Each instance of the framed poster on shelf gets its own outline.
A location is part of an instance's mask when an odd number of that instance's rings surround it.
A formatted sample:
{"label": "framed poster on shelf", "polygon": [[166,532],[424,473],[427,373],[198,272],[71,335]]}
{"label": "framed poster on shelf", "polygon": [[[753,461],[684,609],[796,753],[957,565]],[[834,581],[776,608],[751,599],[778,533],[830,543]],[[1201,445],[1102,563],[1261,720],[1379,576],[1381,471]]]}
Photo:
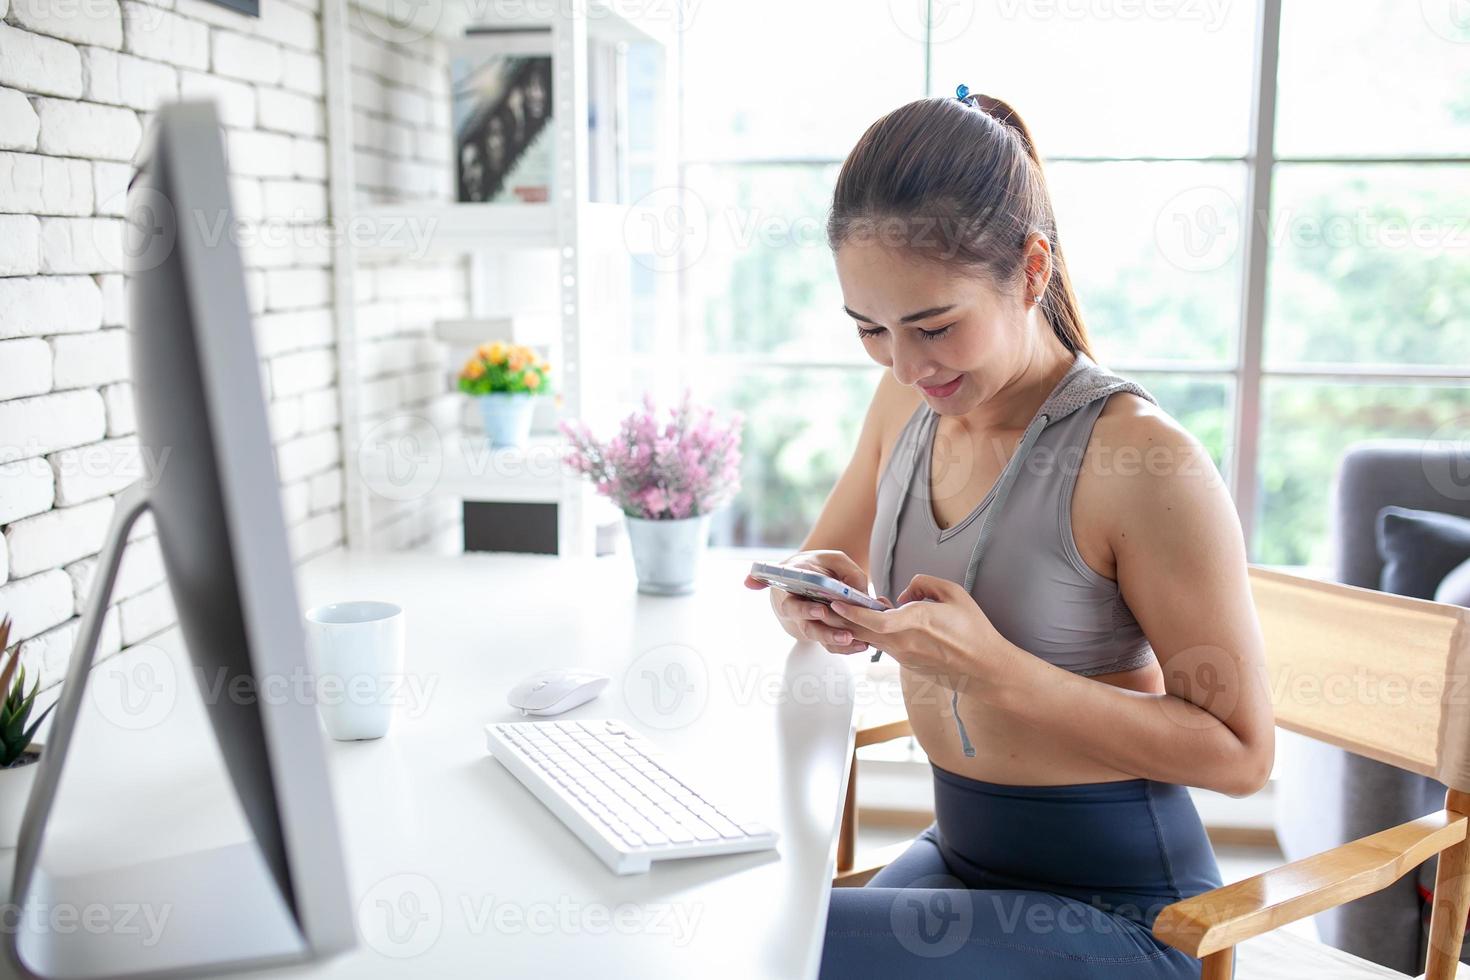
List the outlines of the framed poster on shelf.
{"label": "framed poster on shelf", "polygon": [[452,107],[451,117],[456,171],[456,198],[459,202],[536,203],[549,201],[554,159],[554,100],[550,29],[475,30],[450,44],[449,57]]}

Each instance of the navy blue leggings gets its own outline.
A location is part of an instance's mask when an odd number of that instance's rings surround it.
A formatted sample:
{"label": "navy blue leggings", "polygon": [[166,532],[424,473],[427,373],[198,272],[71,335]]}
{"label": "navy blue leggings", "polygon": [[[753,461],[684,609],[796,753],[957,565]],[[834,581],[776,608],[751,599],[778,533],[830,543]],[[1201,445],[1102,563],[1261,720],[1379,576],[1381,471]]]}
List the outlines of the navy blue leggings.
{"label": "navy blue leggings", "polygon": [[969,779],[932,764],[936,819],[902,855],[861,888],[832,888],[820,976],[824,980],[895,977],[1075,980],[1199,980],[1200,961],[1153,938],[1150,927],[1164,906],[1222,885],[1214,854],[1186,787],[1145,779],[1052,786],[1014,786]]}

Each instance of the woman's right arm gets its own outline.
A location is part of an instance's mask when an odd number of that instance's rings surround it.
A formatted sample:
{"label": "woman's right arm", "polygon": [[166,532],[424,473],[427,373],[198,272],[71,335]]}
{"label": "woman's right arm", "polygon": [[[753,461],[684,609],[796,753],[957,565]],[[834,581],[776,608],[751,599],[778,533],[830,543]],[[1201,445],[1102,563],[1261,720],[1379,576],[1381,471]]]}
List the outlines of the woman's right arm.
{"label": "woman's right arm", "polygon": [[[883,444],[889,426],[908,418],[916,403],[917,393],[895,381],[890,372],[884,371],[866,413],[853,456],[829,494],[814,525],[797,552],[781,563],[821,571],[865,592],[868,588],[869,543],[876,512],[876,491]],[[851,653],[867,649],[864,643],[836,643],[837,629],[821,621],[827,606],[773,588],[771,596],[772,609],[790,636],[817,642],[833,652]],[[745,583],[749,588],[766,588],[765,584],[747,576]]]}

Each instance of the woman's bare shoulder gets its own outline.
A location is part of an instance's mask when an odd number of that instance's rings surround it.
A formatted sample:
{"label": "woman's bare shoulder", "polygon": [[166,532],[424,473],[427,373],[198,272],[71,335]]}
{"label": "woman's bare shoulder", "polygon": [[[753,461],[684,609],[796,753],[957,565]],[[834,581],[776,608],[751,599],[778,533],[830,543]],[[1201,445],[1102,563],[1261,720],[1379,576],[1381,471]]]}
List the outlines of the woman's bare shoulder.
{"label": "woman's bare shoulder", "polygon": [[1095,423],[1088,451],[1112,452],[1121,464],[1139,456],[1139,463],[1152,465],[1156,475],[1167,454],[1195,457],[1204,450],[1198,439],[1186,428],[1161,407],[1131,392],[1120,392],[1110,395]]}
{"label": "woman's bare shoulder", "polygon": [[1132,393],[1121,392],[1110,397],[1095,424],[1078,490],[1118,515],[1137,508],[1148,509],[1166,497],[1219,492],[1224,482],[1206,446],[1190,431],[1164,409]]}
{"label": "woman's bare shoulder", "polygon": [[1222,492],[1223,482],[1208,451],[1197,438],[1162,408],[1132,393],[1122,392],[1111,395],[1095,422],[1077,479],[1072,506],[1074,540],[1086,563],[1108,578],[1116,578],[1116,542],[1123,530],[1139,521],[1153,521],[1185,499],[1197,504]]}

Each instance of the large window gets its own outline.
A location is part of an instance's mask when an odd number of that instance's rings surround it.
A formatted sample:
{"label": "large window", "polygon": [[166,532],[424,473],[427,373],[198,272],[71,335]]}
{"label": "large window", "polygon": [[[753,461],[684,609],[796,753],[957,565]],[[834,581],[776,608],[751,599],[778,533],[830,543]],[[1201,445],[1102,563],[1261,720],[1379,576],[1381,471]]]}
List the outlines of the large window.
{"label": "large window", "polygon": [[1061,236],[1099,359],[1142,383],[1209,448],[1234,489],[1255,561],[1285,564],[1323,564],[1330,478],[1343,447],[1364,437],[1461,437],[1470,427],[1470,28],[1448,2],[1259,0],[1255,4],[894,1],[870,4],[745,2],[693,5],[683,38],[683,181],[697,219],[696,251],[680,262],[683,375],[705,399],[748,415],[743,492],[717,531],[727,543],[792,548],[804,537],[850,453],[880,369],[866,358],[846,316],[822,229],[839,163],[867,125],[891,108],[923,95],[951,95],[957,83],[1007,99],[1026,118],[1044,157]]}

